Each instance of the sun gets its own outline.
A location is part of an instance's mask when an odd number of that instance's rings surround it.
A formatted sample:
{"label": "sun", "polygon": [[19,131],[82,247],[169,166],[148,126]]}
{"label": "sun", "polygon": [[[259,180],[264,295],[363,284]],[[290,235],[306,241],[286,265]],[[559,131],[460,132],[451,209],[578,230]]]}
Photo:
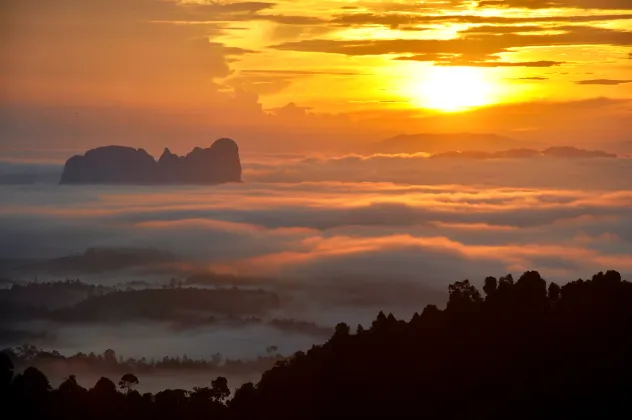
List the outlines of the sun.
{"label": "sun", "polygon": [[482,69],[471,67],[430,67],[428,72],[420,82],[416,82],[412,90],[412,101],[418,106],[446,112],[456,112],[493,103],[494,85],[487,77]]}

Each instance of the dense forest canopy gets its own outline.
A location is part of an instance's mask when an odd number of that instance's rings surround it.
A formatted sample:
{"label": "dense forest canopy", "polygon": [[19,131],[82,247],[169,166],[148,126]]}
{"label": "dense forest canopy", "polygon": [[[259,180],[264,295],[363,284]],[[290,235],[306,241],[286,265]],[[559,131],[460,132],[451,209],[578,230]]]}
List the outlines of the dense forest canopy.
{"label": "dense forest canopy", "polygon": [[71,375],[56,389],[52,389],[46,376],[33,366],[16,375],[11,357],[5,353],[0,356],[0,383],[3,407],[26,418],[213,419],[429,418],[436,419],[630,418],[632,410],[629,403],[632,387],[632,285],[614,271],[596,274],[590,281],[578,280],[562,286],[547,282],[536,272],[525,272],[516,282],[511,275],[486,278],[482,293],[467,280],[450,284],[448,305],[444,310],[430,305],[407,322],[381,312],[369,327],[358,326],[354,334],[348,324],[340,323],[326,343],[277,362],[256,384],[247,383],[232,393],[224,377],[209,378],[209,386],[191,390],[173,389],[142,395],[134,389],[143,378],[128,372],[123,374],[117,384],[103,377],[89,390],[83,389]]}

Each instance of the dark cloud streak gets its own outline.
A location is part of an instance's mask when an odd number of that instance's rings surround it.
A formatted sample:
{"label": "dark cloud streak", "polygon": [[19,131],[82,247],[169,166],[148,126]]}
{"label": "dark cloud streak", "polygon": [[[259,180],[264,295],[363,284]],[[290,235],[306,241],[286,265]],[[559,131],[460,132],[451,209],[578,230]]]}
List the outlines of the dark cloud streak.
{"label": "dark cloud streak", "polygon": [[478,6],[482,8],[489,7],[505,7],[535,9],[566,8],[589,9],[614,10],[632,10],[632,3],[628,0],[486,0],[478,2]]}
{"label": "dark cloud streak", "polygon": [[436,39],[402,39],[346,40],[313,39],[281,43],[270,47],[281,50],[330,53],[354,56],[396,54],[451,54],[466,55],[474,61],[488,58],[489,56],[511,51],[517,48],[547,46],[598,45],[607,45],[626,46],[632,44],[632,32],[590,27],[575,27],[562,34],[531,35],[506,34],[502,36],[488,35],[483,34],[461,38],[440,40]]}
{"label": "dark cloud streak", "polygon": [[632,19],[632,14],[586,15],[562,16],[538,16],[518,17],[496,16],[486,16],[470,14],[417,14],[395,13],[386,14],[370,13],[353,13],[351,14],[343,14],[336,16],[328,22],[345,26],[381,25],[396,28],[400,25],[408,25],[430,23],[453,23],[476,24],[504,25],[538,23],[581,23],[622,20]]}
{"label": "dark cloud streak", "polygon": [[595,79],[591,80],[587,80],[577,81],[576,84],[583,85],[596,85],[609,86],[613,86],[632,83],[632,80],[622,80],[602,79]]}

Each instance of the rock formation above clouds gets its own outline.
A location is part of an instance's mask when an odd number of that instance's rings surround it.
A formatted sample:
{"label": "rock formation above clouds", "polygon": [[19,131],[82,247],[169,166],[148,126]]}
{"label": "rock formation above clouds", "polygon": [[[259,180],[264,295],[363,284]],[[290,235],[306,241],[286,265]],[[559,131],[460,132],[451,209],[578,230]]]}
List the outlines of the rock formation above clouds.
{"label": "rock formation above clouds", "polygon": [[238,146],[232,139],[223,138],[214,142],[210,148],[204,149],[197,147],[186,156],[180,157],[166,149],[157,161],[143,149],[120,146],[112,146],[100,147],[70,158],[65,164],[60,183],[65,184],[216,184],[232,182],[241,182],[242,171]]}

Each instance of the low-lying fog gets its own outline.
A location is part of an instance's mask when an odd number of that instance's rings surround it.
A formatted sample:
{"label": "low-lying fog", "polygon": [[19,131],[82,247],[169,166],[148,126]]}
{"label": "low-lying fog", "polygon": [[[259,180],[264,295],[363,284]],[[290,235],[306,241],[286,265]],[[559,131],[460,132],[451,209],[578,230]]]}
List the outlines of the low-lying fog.
{"label": "low-lying fog", "polygon": [[[118,354],[127,358],[161,359],[165,356],[186,356],[196,359],[210,359],[215,352],[232,359],[251,359],[266,354],[266,349],[270,346],[277,346],[280,354],[291,354],[299,350],[309,348],[313,344],[319,344],[329,338],[323,335],[318,336],[297,332],[287,333],[268,326],[245,326],[237,328],[231,328],[227,326],[206,326],[188,330],[176,330],[167,323],[160,323],[132,321],[118,324],[88,324],[68,325],[49,323],[13,324],[18,330],[48,331],[54,335],[36,340],[31,340],[33,344],[45,350],[56,350],[65,355],[72,355],[78,353],[90,353],[101,354],[107,349],[115,349]],[[18,346],[24,343],[16,341],[12,345]]]}

